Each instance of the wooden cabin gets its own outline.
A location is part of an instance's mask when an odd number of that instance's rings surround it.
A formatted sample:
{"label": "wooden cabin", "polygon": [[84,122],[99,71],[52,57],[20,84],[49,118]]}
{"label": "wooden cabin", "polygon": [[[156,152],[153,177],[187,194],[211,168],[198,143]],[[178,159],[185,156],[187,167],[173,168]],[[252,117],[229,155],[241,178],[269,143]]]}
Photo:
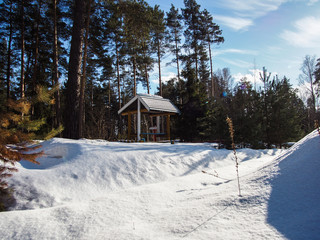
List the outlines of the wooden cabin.
{"label": "wooden cabin", "polygon": [[[160,96],[155,95],[143,94],[138,94],[121,108],[117,113],[124,116],[128,116],[128,128],[127,140],[135,140],[139,141],[149,139],[156,141],[160,139],[165,139],[170,140],[170,115],[180,114],[179,110],[171,101]],[[143,132],[141,127],[142,119],[142,115],[146,115],[149,117],[148,121],[150,126],[144,127]],[[135,121],[136,129],[132,129],[132,124],[133,116],[136,117]],[[136,130],[134,134],[134,130]]]}

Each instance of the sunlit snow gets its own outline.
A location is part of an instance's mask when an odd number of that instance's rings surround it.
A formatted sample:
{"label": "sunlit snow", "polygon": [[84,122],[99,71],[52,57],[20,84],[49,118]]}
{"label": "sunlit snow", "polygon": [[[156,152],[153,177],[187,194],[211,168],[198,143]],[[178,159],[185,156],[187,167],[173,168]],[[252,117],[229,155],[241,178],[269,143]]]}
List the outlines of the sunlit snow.
{"label": "sunlit snow", "polygon": [[320,136],[315,130],[288,150],[262,150],[238,149],[241,196],[239,196],[233,151],[223,149],[217,150],[209,143],[196,144],[178,143],[121,143],[98,140],[72,140],[55,138],[42,143],[45,155],[39,159],[40,165],[21,162],[18,166],[19,172],[9,179],[10,185],[15,188],[16,205],[9,211],[0,213],[0,239],[198,239],[319,239],[320,233],[320,156]]}

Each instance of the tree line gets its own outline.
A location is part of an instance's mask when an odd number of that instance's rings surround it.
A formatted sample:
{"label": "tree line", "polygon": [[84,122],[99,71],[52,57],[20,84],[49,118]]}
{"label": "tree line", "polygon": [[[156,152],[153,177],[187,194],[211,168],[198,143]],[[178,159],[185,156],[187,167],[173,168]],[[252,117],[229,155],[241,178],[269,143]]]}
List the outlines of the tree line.
{"label": "tree line", "polygon": [[[46,117],[47,121],[40,131],[48,131],[61,125],[65,126],[63,136],[70,138],[100,138],[115,140],[123,136],[126,129],[126,119],[118,116],[117,111],[137,93],[137,85],[141,84],[150,94],[150,73],[157,70],[159,82],[158,94],[171,100],[181,109],[181,116],[177,116],[173,124],[173,132],[176,137],[186,141],[227,141],[227,126],[225,122],[226,116],[232,117],[234,123],[237,141],[255,146],[278,144],[291,140],[295,140],[313,128],[313,121],[319,118],[319,111],[316,107],[319,85],[319,59],[309,58],[309,62],[314,68],[306,71],[311,74],[307,80],[311,91],[307,98],[306,104],[299,98],[287,79],[271,78],[265,70],[260,76],[264,86],[256,90],[245,78],[233,88],[231,75],[229,69],[213,71],[212,46],[224,42],[221,29],[214,21],[214,17],[194,0],[184,0],[184,8],[178,9],[172,4],[168,12],[162,11],[158,5],[151,6],[143,0],[111,1],[87,0],[24,0],[20,1],[4,0],[0,6],[1,37],[0,42],[0,84],[1,112],[8,111],[5,103],[10,99],[27,99],[35,96],[39,85],[51,89],[57,88],[54,94],[54,104],[37,103],[32,105],[30,110],[31,118],[36,119]],[[162,71],[167,64],[177,67],[176,77],[165,84],[162,80]],[[169,54],[172,58],[170,63],[164,63],[163,58]]]}

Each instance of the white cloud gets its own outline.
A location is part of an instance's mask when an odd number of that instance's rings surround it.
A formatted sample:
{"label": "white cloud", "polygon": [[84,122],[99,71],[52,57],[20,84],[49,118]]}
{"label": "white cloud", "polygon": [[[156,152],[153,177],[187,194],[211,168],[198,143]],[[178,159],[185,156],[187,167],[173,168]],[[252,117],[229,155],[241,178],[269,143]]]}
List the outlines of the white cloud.
{"label": "white cloud", "polygon": [[220,59],[227,63],[234,66],[242,68],[248,68],[253,65],[251,64],[253,63],[249,63],[249,62],[237,59],[226,58],[222,58]]}
{"label": "white cloud", "polygon": [[245,74],[239,73],[233,75],[235,82],[236,83],[240,82],[241,79],[246,78],[247,80],[248,81],[252,83],[252,84],[259,83],[261,84],[262,82],[260,79],[260,72],[262,75],[262,71],[257,69],[252,69],[248,71],[252,73],[249,73]]}
{"label": "white cloud", "polygon": [[245,18],[235,17],[230,17],[226,16],[216,15],[215,18],[215,20],[222,25],[228,26],[229,27],[236,31],[243,30],[247,30],[249,26],[253,25],[253,21],[249,19]]}
{"label": "white cloud", "polygon": [[255,55],[259,54],[255,51],[249,50],[237,49],[229,48],[231,49],[227,49],[221,50],[219,49],[214,51],[213,54],[215,56],[223,55],[226,54],[230,54],[228,53],[233,54],[231,53],[238,54],[251,55]]}
{"label": "white cloud", "polygon": [[294,25],[295,29],[294,31],[286,30],[280,35],[281,38],[285,40],[290,44],[294,46],[303,47],[319,47],[320,45],[320,18],[312,17],[306,17],[295,22]]}
{"label": "white cloud", "polygon": [[[232,14],[228,16],[214,16],[221,24],[231,28],[236,31],[244,30],[245,32],[250,26],[254,25],[254,20],[260,17],[265,16],[272,11],[276,11],[281,5],[290,0],[248,0],[244,1],[234,0],[219,0],[216,4],[225,9]],[[317,0],[309,0],[312,1],[319,1]]]}
{"label": "white cloud", "polygon": [[[246,80],[250,82],[254,87],[257,86],[257,87],[262,86],[263,82],[261,79],[260,74],[263,75],[263,70],[255,69],[251,69],[250,68],[249,73],[245,74],[239,73],[233,75],[235,82],[236,83],[240,82],[241,79],[246,78]],[[277,73],[276,72],[272,72],[271,75],[270,80],[271,80],[274,78],[272,77],[277,75]],[[271,73],[267,72],[267,75]]]}
{"label": "white cloud", "polygon": [[[163,74],[161,78],[162,82],[162,83],[166,83],[173,78],[176,78],[177,77],[176,73],[172,72],[165,72],[167,73]],[[151,82],[157,85],[159,85],[159,78],[155,79],[150,80],[153,81]]]}
{"label": "white cloud", "polygon": [[308,4],[306,5],[311,6],[318,2],[320,0],[309,0]]}
{"label": "white cloud", "polygon": [[[248,0],[244,1],[234,0],[220,0],[219,5],[223,7],[235,11],[233,12],[239,16],[246,17],[255,18],[267,15],[270,11],[274,11],[278,9],[282,4],[288,1],[289,0]],[[309,1],[313,1],[315,0],[311,0]]]}

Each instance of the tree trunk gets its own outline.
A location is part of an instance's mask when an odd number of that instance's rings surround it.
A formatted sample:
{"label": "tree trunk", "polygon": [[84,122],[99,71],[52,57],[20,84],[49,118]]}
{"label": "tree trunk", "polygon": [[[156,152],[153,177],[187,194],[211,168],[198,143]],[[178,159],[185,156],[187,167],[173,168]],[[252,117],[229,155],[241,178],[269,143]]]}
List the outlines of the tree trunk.
{"label": "tree trunk", "polygon": [[[53,20],[54,24],[53,35],[53,78],[52,85],[55,86],[59,86],[59,82],[58,63],[58,43],[57,24],[57,16],[56,14],[57,0],[53,0]],[[55,91],[54,95],[55,101],[55,112],[54,127],[58,127],[61,123],[61,119],[60,102],[60,87],[56,87],[59,88]]]}
{"label": "tree trunk", "polygon": [[[36,31],[34,53],[34,62],[33,67],[34,65],[32,80],[32,94],[35,94],[36,90],[37,79],[38,69],[38,65],[39,47],[39,27],[41,8],[41,4],[42,6],[41,0],[39,0],[38,12],[36,26]],[[35,107],[36,106],[32,105],[31,114],[32,115],[34,115]]]}
{"label": "tree trunk", "polygon": [[9,34],[8,45],[7,65],[6,75],[7,91],[7,99],[9,99],[11,94],[10,91],[11,83],[10,79],[11,75],[11,56],[12,52],[11,48],[12,42],[13,29],[12,18],[12,2],[10,2],[10,8],[9,25]]}
{"label": "tree trunk", "polygon": [[195,69],[196,79],[198,82],[198,48],[196,43],[195,47],[194,52],[195,50],[195,65],[196,63]]}
{"label": "tree trunk", "polygon": [[25,96],[25,86],[24,69],[24,64],[25,59],[24,58],[25,45],[24,38],[24,1],[22,0],[21,5],[21,72],[20,77],[21,75],[20,84],[20,90],[21,90],[20,94],[21,98],[24,98]]}
{"label": "tree trunk", "polygon": [[213,66],[212,62],[211,47],[210,42],[208,42],[209,51],[210,67],[211,83],[211,95],[213,99],[215,96],[215,86],[213,74]]}
{"label": "tree trunk", "polygon": [[134,81],[133,91],[133,95],[136,96],[137,91],[136,90],[136,57],[134,54],[133,59],[133,67]]}
{"label": "tree trunk", "polygon": [[66,112],[65,131],[65,135],[67,138],[78,139],[79,137],[79,116],[80,94],[81,65],[82,59],[82,53],[83,31],[83,20],[85,1],[81,0],[75,0],[73,21],[72,36],[70,54],[69,63],[68,80],[66,86]]}
{"label": "tree trunk", "polygon": [[41,4],[41,0],[39,0],[39,6],[37,19],[36,26],[36,31],[34,53],[34,68],[32,80],[32,91],[35,91],[36,85],[37,76],[38,68],[38,64],[39,46],[39,24],[40,18]]}
{"label": "tree trunk", "polygon": [[119,54],[118,45],[116,42],[116,53],[117,61],[116,59],[117,63],[116,62],[117,66],[117,79],[118,93],[119,105],[119,109],[121,109],[121,95],[120,80],[120,71]]}
{"label": "tree trunk", "polygon": [[162,95],[162,86],[161,71],[161,59],[160,46],[160,42],[159,39],[157,44],[158,50],[158,60],[159,76],[159,91],[161,97]]}
{"label": "tree trunk", "polygon": [[80,85],[80,93],[79,112],[79,137],[83,137],[83,127],[85,123],[85,107],[84,109],[85,104],[84,97],[85,93],[86,77],[86,64],[87,58],[88,38],[89,34],[90,16],[91,10],[92,0],[88,0],[90,1],[87,1],[88,7],[87,5],[86,23],[86,27],[85,32],[86,30],[85,36],[84,51],[82,67],[82,73]]}
{"label": "tree trunk", "polygon": [[175,31],[175,41],[176,55],[177,69],[177,73],[179,88],[179,96],[180,94],[179,101],[181,105],[182,103],[182,83],[180,77],[180,72],[179,61],[179,57],[178,40],[178,33],[179,32]]}
{"label": "tree trunk", "polygon": [[180,81],[180,74],[179,63],[179,59],[178,48],[177,31],[175,31],[175,44],[176,52],[175,50],[176,54],[177,67],[177,71],[178,81]]}
{"label": "tree trunk", "polygon": [[147,84],[147,93],[150,94],[150,90],[149,81],[147,68],[147,64],[145,64],[145,76]]}

